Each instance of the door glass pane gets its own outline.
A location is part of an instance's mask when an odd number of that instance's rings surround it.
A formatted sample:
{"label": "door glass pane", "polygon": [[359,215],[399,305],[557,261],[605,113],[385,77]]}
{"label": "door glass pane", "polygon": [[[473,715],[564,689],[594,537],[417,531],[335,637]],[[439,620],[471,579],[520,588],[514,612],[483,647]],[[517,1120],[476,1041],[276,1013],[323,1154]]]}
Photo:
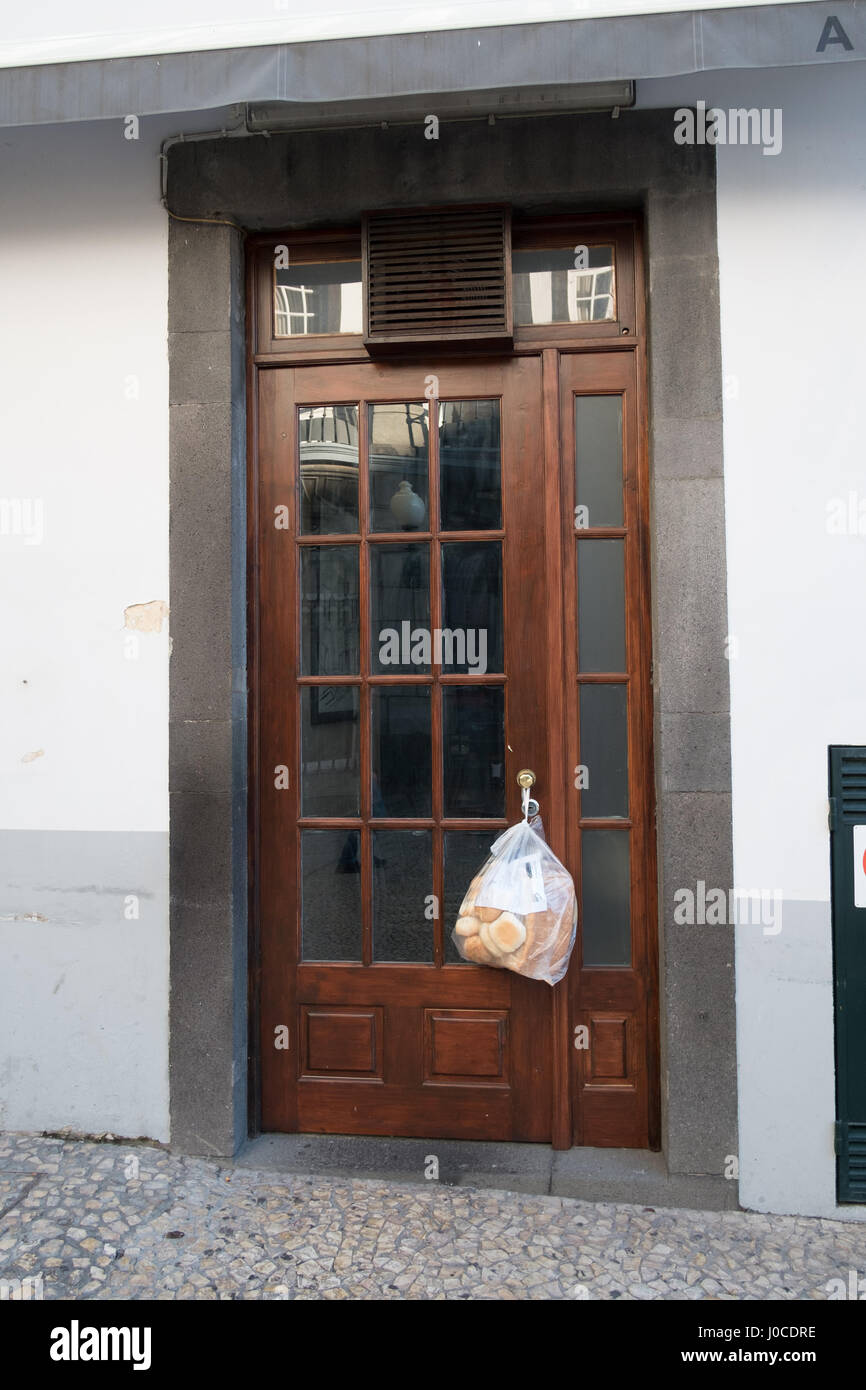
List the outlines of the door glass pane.
{"label": "door glass pane", "polygon": [[498,529],[501,525],[500,406],[498,399],[441,403],[439,427],[440,455],[441,530],[447,531]]}
{"label": "door glass pane", "polygon": [[356,816],[360,814],[359,739],[359,688],[355,686],[327,686],[301,687],[301,742],[302,752],[301,815],[311,817]]}
{"label": "door glass pane", "polygon": [[628,817],[628,785],[627,686],[584,684],[580,686],[580,761],[586,772],[587,781],[581,792],[581,817]]}
{"label": "door glass pane", "polygon": [[302,886],[302,956],[304,960],[337,960],[360,961],[362,953],[361,889],[359,832],[350,830],[305,830],[301,832]]}
{"label": "door glass pane", "polygon": [[623,521],[622,404],[621,395],[603,396],[576,396],[575,402],[576,502],[582,510],[576,517],[576,524],[581,527],[622,526]]}
{"label": "door glass pane", "polygon": [[275,332],[276,337],[332,333],[360,333],[363,326],[361,284],[361,265],[359,261],[291,265],[276,269],[274,298]]}
{"label": "door glass pane", "polygon": [[303,407],[299,411],[300,482],[301,490],[300,514],[302,534],[337,534],[358,533],[358,407],[354,405]]}
{"label": "door glass pane", "polygon": [[374,532],[421,531],[429,529],[428,490],[429,413],[427,401],[402,404],[378,404],[369,406],[370,530]]}
{"label": "door glass pane", "polygon": [[582,882],[582,923],[583,965],[588,966],[627,966],[631,964],[629,831],[612,830],[585,830],[581,832]]}
{"label": "door glass pane", "polygon": [[488,856],[490,847],[500,831],[449,831],[444,834],[444,913],[445,958],[448,963],[465,963],[460,955],[451,938],[461,903],[472,880]]}
{"label": "door glass pane", "polygon": [[415,818],[431,816],[431,717],[430,686],[410,686],[406,687],[372,687],[371,692],[372,718],[372,793],[371,810],[373,818]]}
{"label": "door glass pane", "polygon": [[620,540],[585,540],[578,541],[578,626],[579,668],[582,673],[623,673],[626,667],[624,542]]}
{"label": "door glass pane", "polygon": [[502,672],[503,668],[502,633],[502,554],[500,542],[446,542],[442,547],[444,625],[441,640],[442,671]]}
{"label": "door glass pane", "polygon": [[431,655],[429,565],[429,544],[387,544],[370,545],[371,671],[377,674],[420,673],[430,672]]}
{"label": "door glass pane", "polygon": [[504,691],[502,687],[479,687],[443,686],[444,813],[446,817],[503,817],[505,813],[504,744]]}
{"label": "door glass pane", "polygon": [[359,553],[356,545],[306,546],[301,549],[301,655],[302,675],[352,675],[359,673]]}
{"label": "door glass pane", "polygon": [[589,322],[615,319],[614,249],[612,245],[587,246],[585,258],[576,254],[577,247],[513,252],[513,314],[515,324],[539,324],[561,322]]}
{"label": "door glass pane", "polygon": [[432,962],[434,946],[434,919],[425,915],[431,908],[432,888],[432,834],[425,830],[377,830],[372,832],[373,876],[373,957],[374,961]]}

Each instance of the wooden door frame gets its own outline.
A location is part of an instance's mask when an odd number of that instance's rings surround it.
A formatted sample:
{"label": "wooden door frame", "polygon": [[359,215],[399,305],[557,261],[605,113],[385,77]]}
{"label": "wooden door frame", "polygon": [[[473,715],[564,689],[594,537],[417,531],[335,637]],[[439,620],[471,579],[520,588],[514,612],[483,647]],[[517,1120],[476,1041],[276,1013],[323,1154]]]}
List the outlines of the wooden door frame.
{"label": "wooden door frame", "polygon": [[[566,325],[516,328],[512,352],[495,351],[490,357],[539,356],[542,364],[543,466],[548,537],[546,564],[548,603],[546,630],[548,650],[562,650],[566,637],[566,617],[562,584],[563,524],[561,506],[560,356],[581,353],[629,353],[634,355],[637,417],[636,464],[641,501],[639,513],[641,583],[638,598],[642,631],[651,664],[651,622],[646,331],[642,221],[639,213],[580,216],[564,214],[516,223],[516,235],[525,246],[535,231],[542,245],[566,232],[576,245],[584,238],[616,238],[618,284],[617,319],[606,325]],[[260,1009],[262,970],[258,884],[260,764],[258,583],[260,576],[258,489],[258,372],[269,368],[356,364],[374,361],[359,339],[340,335],[311,345],[273,337],[262,265],[273,262],[274,244],[335,247],[344,255],[355,229],[249,237],[246,279],[247,345],[247,619],[248,645],[248,1050],[249,1066],[248,1121],[250,1134],[260,1133],[261,1105]],[[646,792],[645,871],[653,873],[645,901],[649,945],[646,956],[648,1120],[649,1148],[660,1148],[659,957],[652,688],[649,677],[643,687],[640,711]],[[574,1097],[571,1082],[569,975],[553,990],[552,1148],[562,1150],[572,1147]],[[551,791],[544,815],[549,841],[564,856],[566,837],[567,726],[559,668],[548,661],[548,711],[560,711],[555,733],[549,725],[547,783]],[[479,357],[477,347],[449,357]],[[622,299],[618,281],[621,268],[625,271]],[[437,348],[427,347],[424,355],[435,355]]]}

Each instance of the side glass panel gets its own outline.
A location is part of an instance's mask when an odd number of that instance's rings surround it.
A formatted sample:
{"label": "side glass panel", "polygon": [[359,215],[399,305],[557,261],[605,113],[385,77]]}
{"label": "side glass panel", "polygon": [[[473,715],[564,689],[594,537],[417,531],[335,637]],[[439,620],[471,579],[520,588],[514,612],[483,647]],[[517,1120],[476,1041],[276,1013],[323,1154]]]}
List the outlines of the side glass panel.
{"label": "side glass panel", "polygon": [[580,516],[576,518],[579,528],[623,526],[622,397],[618,395],[601,396],[575,396],[576,498]]}
{"label": "side glass panel", "polygon": [[581,792],[581,815],[585,818],[628,817],[628,760],[627,689],[626,684],[582,684],[579,691],[580,745],[581,764],[585,769],[586,783]]}
{"label": "side glass panel", "polygon": [[629,966],[631,961],[629,831],[597,829],[581,831],[582,851],[582,925],[583,965],[590,967],[606,967]]}
{"label": "side glass panel", "polygon": [[429,411],[427,401],[401,404],[377,404],[369,406],[369,450],[370,532],[424,531],[429,528]]}
{"label": "side glass panel", "polygon": [[626,669],[624,541],[584,539],[577,544],[578,627],[579,669],[581,673],[624,673]]}
{"label": "side glass panel", "polygon": [[355,404],[300,408],[298,421],[300,460],[300,528],[302,534],[354,534],[358,532],[358,408]]}

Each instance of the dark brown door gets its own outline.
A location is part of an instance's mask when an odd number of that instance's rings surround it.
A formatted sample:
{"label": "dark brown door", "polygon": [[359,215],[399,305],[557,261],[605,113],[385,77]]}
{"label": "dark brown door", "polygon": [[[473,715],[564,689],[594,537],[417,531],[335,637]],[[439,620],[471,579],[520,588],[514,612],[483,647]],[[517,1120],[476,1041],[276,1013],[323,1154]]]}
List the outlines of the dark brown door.
{"label": "dark brown door", "polygon": [[259,370],[255,649],[257,826],[256,887],[261,938],[260,1019],[263,1130],[550,1141],[568,1039],[554,1055],[554,992],[544,983],[460,962],[449,936],[464,891],[496,834],[519,815],[518,769],[536,769],[539,800],[563,796],[549,776],[548,703],[561,678],[551,674],[562,653],[547,640],[551,612],[545,516],[556,515],[558,480],[544,471],[552,411],[544,422],[541,356],[486,362],[388,366],[372,363]]}

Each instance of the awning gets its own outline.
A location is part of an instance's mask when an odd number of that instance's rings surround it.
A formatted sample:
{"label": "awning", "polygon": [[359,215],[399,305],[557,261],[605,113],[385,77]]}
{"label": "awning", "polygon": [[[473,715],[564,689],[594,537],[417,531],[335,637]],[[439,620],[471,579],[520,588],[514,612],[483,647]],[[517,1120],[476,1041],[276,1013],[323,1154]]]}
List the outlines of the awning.
{"label": "awning", "polygon": [[[582,19],[431,32],[373,36],[0,69],[0,126],[75,121],[216,109],[241,103],[283,101],[316,105],[364,101],[390,101],[412,95],[568,85],[612,80],[662,77],[706,71],[859,61],[866,57],[866,5],[855,0],[798,3]],[[851,47],[833,31],[822,52],[817,51],[830,11]]]}

